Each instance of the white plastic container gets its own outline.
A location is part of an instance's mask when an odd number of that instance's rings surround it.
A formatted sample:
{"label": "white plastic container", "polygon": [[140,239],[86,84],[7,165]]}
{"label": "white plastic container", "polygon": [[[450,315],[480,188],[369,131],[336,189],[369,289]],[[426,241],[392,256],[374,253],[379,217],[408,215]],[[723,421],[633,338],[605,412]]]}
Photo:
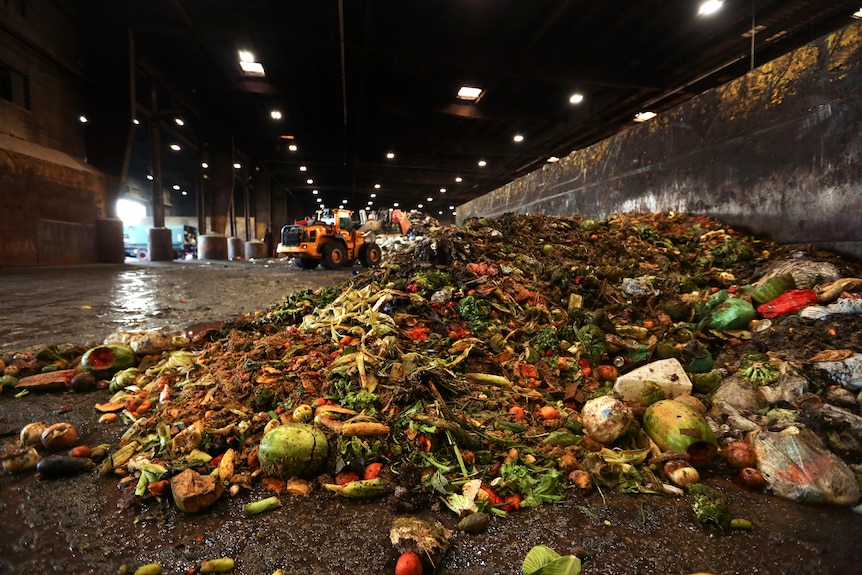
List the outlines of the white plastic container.
{"label": "white plastic container", "polygon": [[618,393],[625,402],[640,402],[642,390],[646,381],[652,381],[663,390],[667,399],[673,399],[678,396],[691,394],[692,383],[680,362],[674,358],[670,358],[653,362],[635,369],[618,377],[614,385],[614,391]]}

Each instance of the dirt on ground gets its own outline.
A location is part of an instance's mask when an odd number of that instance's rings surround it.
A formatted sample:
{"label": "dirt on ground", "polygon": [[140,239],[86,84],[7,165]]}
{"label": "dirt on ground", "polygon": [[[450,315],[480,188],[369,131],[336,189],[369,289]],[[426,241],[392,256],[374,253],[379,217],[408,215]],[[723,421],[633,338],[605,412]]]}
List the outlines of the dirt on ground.
{"label": "dirt on ground", "polygon": [[[0,393],[0,432],[11,444],[26,423],[66,421],[78,429],[77,445],[105,446],[110,454],[136,440],[147,462],[164,465],[167,478],[188,467],[219,474],[220,463],[194,466],[175,442],[179,433],[199,423],[205,438],[195,445],[213,457],[238,456],[225,481],[230,489],[209,507],[193,515],[179,510],[168,494],[155,496],[137,470],[101,463],[102,470],[52,478],[43,473],[6,473],[0,476],[0,519],[8,535],[0,539],[0,573],[115,573],[157,562],[164,573],[199,572],[203,560],[233,558],[236,573],[392,573],[400,553],[390,541],[391,522],[404,515],[428,518],[451,530],[451,549],[425,562],[425,573],[521,573],[524,557],[537,544],[580,557],[583,573],[627,574],[855,573],[862,556],[855,536],[862,521],[849,505],[803,504],[777,496],[771,488],[744,487],[721,454],[699,467],[700,481],[725,497],[731,517],[750,520],[750,529],[705,523],[694,511],[690,493],[667,494],[660,456],[624,468],[610,464],[602,447],[633,451],[649,445],[639,423],[645,405],[631,405],[638,422],[616,441],[603,446],[584,431],[580,411],[590,398],[610,394],[612,381],[599,374],[604,365],[623,373],[662,358],[679,358],[699,385],[693,394],[708,408],[720,385],[707,383],[756,374],[766,388],[774,371],[792,372],[807,382],[805,392],[741,414],[747,422],[769,432],[794,427],[813,430],[850,470],[861,462],[860,434],[852,417],[836,420],[824,404],[858,417],[856,394],[836,383],[811,360],[826,351],[839,361],[859,351],[860,315],[841,313],[814,320],[792,312],[773,316],[766,307],[734,329],[716,329],[722,297],[750,300],[754,284],[787,262],[815,262],[837,277],[812,277],[812,288],[862,276],[859,264],[802,246],[780,246],[728,230],[715,220],[675,214],[629,214],[602,221],[510,215],[431,233],[378,268],[322,289],[298,290],[268,310],[169,338],[162,351],[138,349],[136,361],[144,377],[106,389],[110,377],[95,389],[21,393],[18,387]],[[303,405],[318,409],[314,423],[328,435],[329,454],[323,466],[303,475],[309,496],[292,494],[292,478],[263,475],[255,460],[266,425],[301,420],[295,414]],[[86,346],[33,347],[3,356],[22,378],[47,366],[75,369]],[[462,484],[476,478],[498,502],[477,499],[477,510],[491,515],[487,528],[471,534],[459,529],[460,516],[451,509]],[[381,492],[367,499],[334,495],[325,485],[342,483],[379,463]],[[725,414],[712,416],[719,447],[753,436]],[[243,505],[276,495],[282,506],[258,515],[245,515]],[[354,436],[344,432],[351,423],[386,426],[386,431]],[[859,287],[846,281],[833,300],[850,300]],[[588,488],[571,483],[574,471],[586,471],[591,478]],[[121,402],[116,411],[93,409],[112,400]],[[114,423],[99,423],[105,412],[119,415]]]}

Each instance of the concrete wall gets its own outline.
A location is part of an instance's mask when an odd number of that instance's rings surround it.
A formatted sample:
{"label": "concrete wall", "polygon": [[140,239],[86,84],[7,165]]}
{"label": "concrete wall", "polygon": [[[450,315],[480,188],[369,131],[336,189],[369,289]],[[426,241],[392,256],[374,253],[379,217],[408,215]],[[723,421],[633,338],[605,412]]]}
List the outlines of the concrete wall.
{"label": "concrete wall", "polygon": [[77,26],[72,16],[49,0],[30,0],[25,3],[0,3],[0,64],[27,78],[28,102],[13,102],[0,98],[0,249],[0,267],[88,263],[98,261],[97,219],[105,217],[106,178],[85,162],[85,127],[78,119],[83,112],[85,84],[81,73]]}
{"label": "concrete wall", "polygon": [[458,218],[491,216],[509,212],[583,216],[597,219],[629,211],[675,211],[717,216],[733,227],[787,243],[808,243],[862,258],[862,24],[856,24],[760,67],[744,77],[706,93],[649,121],[546,166],[490,193],[457,207]]}

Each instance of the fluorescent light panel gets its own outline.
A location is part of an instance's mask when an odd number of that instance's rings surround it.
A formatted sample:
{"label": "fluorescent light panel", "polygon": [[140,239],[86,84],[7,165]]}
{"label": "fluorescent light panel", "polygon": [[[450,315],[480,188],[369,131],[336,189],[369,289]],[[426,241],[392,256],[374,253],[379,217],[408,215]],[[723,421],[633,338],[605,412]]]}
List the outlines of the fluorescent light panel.
{"label": "fluorescent light panel", "polygon": [[723,4],[723,0],[707,0],[701,4],[698,13],[700,15],[711,15],[715,13],[722,8]]}
{"label": "fluorescent light panel", "polygon": [[457,98],[470,101],[474,101],[479,99],[483,92],[482,88],[466,86],[462,86],[457,93]]}
{"label": "fluorescent light panel", "polygon": [[637,113],[634,119],[637,122],[645,122],[653,118],[657,115],[655,112],[649,111]]}

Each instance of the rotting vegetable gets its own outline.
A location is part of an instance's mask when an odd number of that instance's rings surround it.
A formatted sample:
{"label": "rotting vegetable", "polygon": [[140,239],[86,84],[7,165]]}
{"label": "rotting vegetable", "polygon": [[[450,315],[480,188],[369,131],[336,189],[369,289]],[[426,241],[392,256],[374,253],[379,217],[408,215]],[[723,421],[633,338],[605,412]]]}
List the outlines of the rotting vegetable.
{"label": "rotting vegetable", "polygon": [[[771,356],[749,365],[734,365],[722,352],[742,350],[753,337],[751,290],[741,285],[774,245],[728,231],[715,219],[669,214],[618,214],[602,222],[510,214],[431,235],[408,252],[392,254],[389,264],[355,276],[341,285],[294,294],[270,311],[232,324],[218,336],[192,340],[186,348],[152,356],[112,375],[109,398],[97,407],[128,426],[120,442],[99,465],[100,474],[131,473],[148,496],[153,464],[169,470],[172,483],[186,471],[187,493],[176,504],[202,510],[228,488],[232,495],[259,483],[277,493],[291,493],[298,474],[308,478],[301,492],[326,484],[320,493],[356,498],[383,498],[395,510],[417,510],[442,499],[453,511],[502,517],[518,508],[561,502],[569,489],[588,494],[596,485],[626,492],[663,493],[660,470],[667,459],[688,459],[688,464],[705,465],[690,448],[701,444],[714,453],[716,441],[704,416],[673,408],[687,423],[681,427],[654,415],[667,407],[667,387],[647,376],[623,402],[610,386],[641,370],[657,369],[658,361],[674,362],[673,389],[702,394],[720,386],[726,374],[738,371],[764,387],[774,385]],[[615,436],[602,437],[606,452],[583,417],[584,405],[599,398],[630,410]],[[299,446],[275,440],[297,425],[306,425]],[[641,426],[657,445],[650,459]],[[478,481],[472,500],[461,489]],[[683,465],[682,482],[689,484],[694,475]]]}

